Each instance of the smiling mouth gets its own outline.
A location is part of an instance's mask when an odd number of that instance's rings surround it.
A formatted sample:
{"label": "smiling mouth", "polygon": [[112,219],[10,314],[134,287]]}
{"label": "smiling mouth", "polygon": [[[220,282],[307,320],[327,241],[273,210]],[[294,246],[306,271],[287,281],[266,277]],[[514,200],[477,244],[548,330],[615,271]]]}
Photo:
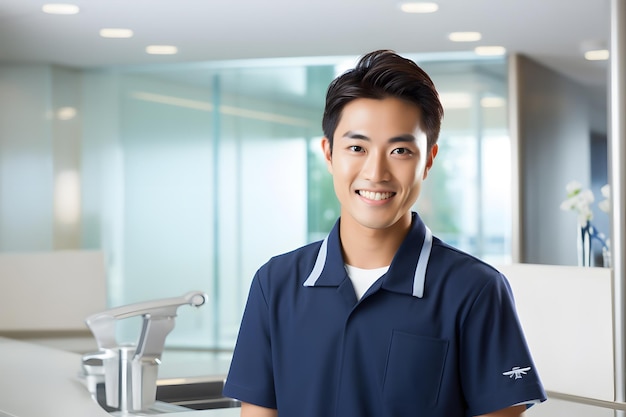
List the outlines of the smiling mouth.
{"label": "smiling mouth", "polygon": [[357,190],[357,194],[367,199],[377,201],[388,199],[395,195],[395,193],[393,192],[375,192],[363,190]]}

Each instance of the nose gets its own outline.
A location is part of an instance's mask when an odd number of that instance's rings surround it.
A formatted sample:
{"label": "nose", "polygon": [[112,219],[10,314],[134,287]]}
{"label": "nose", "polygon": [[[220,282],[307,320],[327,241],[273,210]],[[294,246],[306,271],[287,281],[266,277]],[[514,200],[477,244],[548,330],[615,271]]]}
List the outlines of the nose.
{"label": "nose", "polygon": [[389,179],[389,169],[388,162],[383,152],[372,152],[367,155],[362,168],[362,173],[365,179],[374,182],[381,182],[385,181]]}

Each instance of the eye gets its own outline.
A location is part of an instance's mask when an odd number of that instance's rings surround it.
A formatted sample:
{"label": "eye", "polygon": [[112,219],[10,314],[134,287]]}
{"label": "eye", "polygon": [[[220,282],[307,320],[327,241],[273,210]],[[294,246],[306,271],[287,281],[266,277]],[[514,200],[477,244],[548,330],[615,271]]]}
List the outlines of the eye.
{"label": "eye", "polygon": [[413,153],[410,149],[406,148],[397,148],[392,151],[392,154],[407,156],[412,155]]}
{"label": "eye", "polygon": [[353,152],[363,152],[363,148],[361,146],[355,145],[351,145],[353,146],[349,146],[348,149]]}

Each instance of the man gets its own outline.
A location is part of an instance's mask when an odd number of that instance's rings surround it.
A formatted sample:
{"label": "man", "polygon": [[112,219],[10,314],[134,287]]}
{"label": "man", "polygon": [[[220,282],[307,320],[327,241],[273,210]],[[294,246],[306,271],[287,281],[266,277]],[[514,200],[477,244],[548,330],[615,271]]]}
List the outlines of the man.
{"label": "man", "polygon": [[253,280],[224,394],[242,401],[242,417],[409,417],[519,416],[531,404],[545,400],[545,394],[526,345],[506,279],[496,269],[436,239],[412,208],[437,154],[437,143],[443,110],[431,78],[413,62],[390,51],[376,51],[362,57],[356,68],[341,75],[329,87],[323,121],[323,151],[341,207],[340,218],[326,239],[276,257],[260,268]]}

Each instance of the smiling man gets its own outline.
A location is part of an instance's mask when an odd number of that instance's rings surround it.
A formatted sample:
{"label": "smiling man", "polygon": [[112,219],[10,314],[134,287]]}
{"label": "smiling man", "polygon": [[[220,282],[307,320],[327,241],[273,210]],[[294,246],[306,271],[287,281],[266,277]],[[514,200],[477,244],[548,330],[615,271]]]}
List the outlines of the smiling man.
{"label": "smiling man", "polygon": [[334,80],[328,90],[323,122],[323,151],[341,207],[341,216],[326,239],[276,257],[260,268],[253,280],[224,393],[242,401],[242,417],[422,417],[519,416],[529,406],[546,398],[518,321],[509,284],[495,268],[438,240],[412,209],[437,155],[437,143],[443,112],[435,87],[427,74],[413,62],[390,51],[376,51],[362,57],[356,67]]}

